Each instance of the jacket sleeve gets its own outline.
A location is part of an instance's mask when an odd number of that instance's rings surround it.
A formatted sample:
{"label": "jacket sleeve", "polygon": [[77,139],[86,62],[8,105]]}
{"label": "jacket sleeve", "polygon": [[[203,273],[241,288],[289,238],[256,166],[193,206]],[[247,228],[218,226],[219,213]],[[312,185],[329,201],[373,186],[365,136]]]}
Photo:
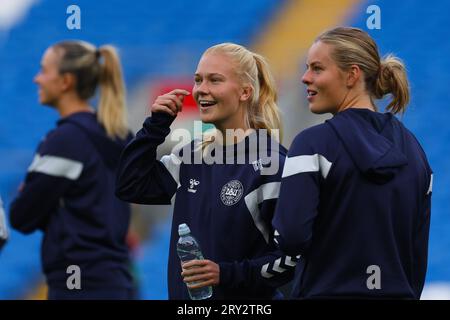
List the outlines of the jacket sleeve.
{"label": "jacket sleeve", "polygon": [[275,230],[275,240],[279,247],[284,253],[297,255],[299,254],[303,255],[307,254],[313,235],[313,226],[318,213],[320,185],[321,179],[325,179],[332,165],[325,156],[315,151],[309,143],[312,140],[302,132],[294,140],[288,154],[283,171],[281,183],[280,194],[275,213],[272,223]]}
{"label": "jacket sleeve", "polygon": [[254,291],[267,290],[267,287],[276,288],[288,283],[293,277],[295,268],[300,256],[289,256],[282,253],[275,245],[273,235],[274,234],[271,223],[280,189],[280,183],[281,173],[276,181],[265,183],[245,197],[246,204],[255,222],[256,226],[262,234],[267,243],[268,249],[266,254],[254,259],[248,259],[241,261],[219,263],[220,269],[220,285],[234,289],[239,288],[248,288]]}
{"label": "jacket sleeve", "polygon": [[135,138],[128,144],[122,153],[117,173],[116,182],[116,196],[125,201],[143,204],[170,204],[172,196],[175,194],[178,184],[180,164],[181,160],[174,155],[165,156],[159,161],[156,159],[158,146],[163,143],[166,137],[170,132],[170,126],[175,118],[165,113],[154,113],[152,116],[146,119],[141,130],[137,133]]}
{"label": "jacket sleeve", "polygon": [[30,166],[26,175],[25,180],[17,196],[10,205],[10,222],[12,227],[23,233],[30,233],[38,229],[44,230],[50,215],[56,211],[64,195],[73,183],[79,178],[82,173],[84,168],[84,164],[78,149],[76,147],[81,142],[76,140],[75,135],[68,130],[63,129],[49,135],[47,139],[41,144]]}

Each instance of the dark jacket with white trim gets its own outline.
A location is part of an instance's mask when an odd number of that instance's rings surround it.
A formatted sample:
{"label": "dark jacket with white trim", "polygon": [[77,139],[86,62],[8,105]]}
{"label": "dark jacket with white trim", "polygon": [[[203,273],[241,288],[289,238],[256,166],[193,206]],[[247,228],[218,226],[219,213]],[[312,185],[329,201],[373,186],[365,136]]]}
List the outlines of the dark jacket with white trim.
{"label": "dark jacket with white trim", "polygon": [[419,298],[423,288],[426,272],[432,184],[432,172],[425,154],[415,137],[390,113],[383,114],[364,109],[349,109],[337,114],[325,123],[305,130],[296,137],[289,151],[284,170],[279,200],[273,223],[278,244],[285,253],[302,255],[296,270],[293,298]]}
{"label": "dark jacket with white trim", "polygon": [[116,198],[114,194],[115,171],[121,151],[132,138],[131,134],[126,140],[111,140],[93,113],[80,112],[61,119],[57,123],[57,127],[48,133],[37,149],[37,154],[28,170],[23,188],[11,205],[10,220],[12,227],[24,233],[30,233],[40,228],[44,233],[41,251],[43,269],[50,287],[64,289],[69,275],[66,271],[70,265],[80,266],[81,276],[81,289],[132,288],[132,281],[129,271],[129,252],[125,241],[130,217],[130,205]]}
{"label": "dark jacket with white trim", "polygon": [[[223,151],[225,159],[236,164],[206,164],[201,159],[199,165],[194,162],[202,152],[196,140],[158,161],[156,157],[156,150],[170,132],[170,126],[174,118],[164,113],[156,113],[145,121],[143,127],[123,152],[117,178],[117,197],[127,201],[146,204],[170,204],[172,197],[176,194],[172,224],[168,270],[169,299],[189,299],[186,286],[182,279],[180,262],[176,250],[176,244],[178,240],[178,224],[187,223],[200,244],[204,257],[219,264],[220,268],[220,284],[213,289],[213,299],[271,299],[277,295],[276,288],[288,282],[292,277],[297,258],[285,256],[274,246],[271,222],[279,190],[282,168],[286,152],[285,148],[265,135],[271,153],[260,151],[259,155],[269,155],[279,163],[273,175],[260,174],[270,165],[263,160],[266,166],[261,165],[256,154],[252,154],[250,139],[257,139],[259,135],[255,132],[233,147],[235,152],[232,157],[229,150],[222,150],[223,146],[211,148],[211,156]],[[246,157],[245,164],[237,164],[237,155]]]}

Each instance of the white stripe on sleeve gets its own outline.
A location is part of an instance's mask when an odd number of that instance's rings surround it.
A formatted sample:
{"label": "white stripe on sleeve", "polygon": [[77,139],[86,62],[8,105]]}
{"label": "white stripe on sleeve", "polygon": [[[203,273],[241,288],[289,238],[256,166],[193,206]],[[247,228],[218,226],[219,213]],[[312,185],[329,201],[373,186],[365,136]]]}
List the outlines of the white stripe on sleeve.
{"label": "white stripe on sleeve", "polygon": [[180,169],[181,163],[182,161],[172,153],[173,154],[162,156],[161,161],[170,173],[173,178],[177,184],[177,187],[180,187]]}
{"label": "white stripe on sleeve", "polygon": [[7,240],[8,238],[8,230],[6,222],[5,214],[1,197],[0,198],[0,240]]}
{"label": "white stripe on sleeve", "polygon": [[427,193],[426,193],[427,195],[431,193],[432,192],[433,178],[433,174],[431,174],[429,187]]}
{"label": "white stripe on sleeve", "polygon": [[278,197],[280,189],[280,182],[271,182],[262,185],[245,196],[245,202],[250,213],[254,221],[255,225],[262,234],[264,238],[267,243],[269,242],[269,229],[266,225],[262,219],[260,211],[258,205],[266,200],[279,198]]}
{"label": "white stripe on sleeve", "polygon": [[77,180],[81,174],[83,169],[83,164],[82,162],[60,157],[48,155],[41,156],[37,153],[34,158],[32,163],[28,169],[28,172],[37,172],[57,177],[63,177],[72,180]]}
{"label": "white stripe on sleeve", "polygon": [[323,156],[319,154],[315,154],[313,155],[304,155],[286,158],[282,176],[283,178],[287,177],[301,173],[308,172],[321,172],[323,179],[327,177],[332,165],[333,164]]}

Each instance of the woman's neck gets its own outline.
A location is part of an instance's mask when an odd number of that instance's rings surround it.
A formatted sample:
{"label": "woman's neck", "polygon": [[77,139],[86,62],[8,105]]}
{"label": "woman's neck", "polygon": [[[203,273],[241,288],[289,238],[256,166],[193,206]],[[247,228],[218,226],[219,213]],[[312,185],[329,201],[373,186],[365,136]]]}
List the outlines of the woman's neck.
{"label": "woman's neck", "polygon": [[377,111],[374,105],[372,100],[369,95],[365,93],[354,94],[353,95],[351,90],[349,90],[345,96],[341,103],[337,108],[336,112],[334,114],[345,110],[351,108],[364,109],[368,109],[373,111]]}
{"label": "woman's neck", "polygon": [[56,107],[61,118],[63,118],[71,115],[78,112],[94,112],[94,110],[89,104],[86,100],[82,100],[78,98],[68,97],[63,97],[65,98],[61,98]]}

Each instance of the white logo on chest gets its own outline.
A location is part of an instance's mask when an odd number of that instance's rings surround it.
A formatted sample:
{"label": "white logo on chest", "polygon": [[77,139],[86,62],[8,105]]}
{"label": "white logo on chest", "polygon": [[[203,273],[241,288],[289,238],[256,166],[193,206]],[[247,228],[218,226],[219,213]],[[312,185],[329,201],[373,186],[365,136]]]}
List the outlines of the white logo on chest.
{"label": "white logo on chest", "polygon": [[223,186],[221,192],[220,197],[224,205],[231,206],[235,204],[239,201],[242,196],[243,192],[243,187],[242,183],[238,180],[232,180]]}
{"label": "white logo on chest", "polygon": [[192,193],[196,193],[198,191],[194,188],[200,184],[200,181],[194,179],[190,179],[189,183],[190,185],[188,189],[187,190],[187,191]]}

